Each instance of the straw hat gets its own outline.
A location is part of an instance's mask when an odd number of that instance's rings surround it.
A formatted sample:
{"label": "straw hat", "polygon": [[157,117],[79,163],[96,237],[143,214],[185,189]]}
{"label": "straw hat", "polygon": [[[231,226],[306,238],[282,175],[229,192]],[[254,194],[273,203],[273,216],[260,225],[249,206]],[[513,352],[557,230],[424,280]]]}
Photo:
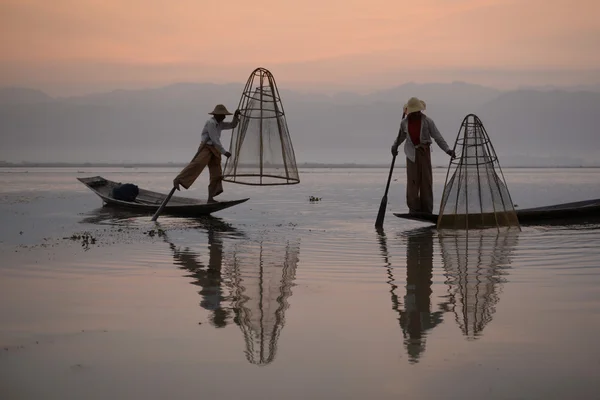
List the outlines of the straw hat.
{"label": "straw hat", "polygon": [[232,115],[223,104],[220,104],[216,105],[213,111],[208,114],[215,115]]}
{"label": "straw hat", "polygon": [[415,97],[411,97],[408,101],[405,106],[406,111],[407,115],[413,113],[413,112],[422,111],[426,109],[426,103],[421,100]]}

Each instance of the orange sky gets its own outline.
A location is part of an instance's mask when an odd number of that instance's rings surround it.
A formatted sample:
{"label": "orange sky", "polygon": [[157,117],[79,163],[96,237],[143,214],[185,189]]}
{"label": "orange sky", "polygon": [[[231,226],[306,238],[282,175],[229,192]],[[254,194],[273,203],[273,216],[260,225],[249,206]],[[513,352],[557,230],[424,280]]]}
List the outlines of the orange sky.
{"label": "orange sky", "polygon": [[[181,0],[163,1],[145,0],[0,0],[0,84],[27,84],[91,82],[130,82],[160,83],[179,80],[210,81],[244,81],[254,67],[263,65],[290,82],[328,82],[345,85],[370,75],[384,83],[396,84],[393,70],[505,69],[530,70],[535,69],[600,70],[600,2],[593,0],[422,0],[413,3],[399,0],[232,0],[225,1]],[[577,73],[572,73],[573,83],[577,83]]]}

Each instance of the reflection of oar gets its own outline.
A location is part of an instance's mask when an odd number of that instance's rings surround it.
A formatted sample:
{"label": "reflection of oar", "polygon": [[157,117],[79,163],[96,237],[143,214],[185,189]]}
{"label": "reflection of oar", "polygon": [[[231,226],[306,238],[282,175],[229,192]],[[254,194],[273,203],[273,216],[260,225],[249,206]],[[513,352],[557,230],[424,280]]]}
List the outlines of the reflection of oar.
{"label": "reflection of oar", "polygon": [[401,304],[399,297],[396,293],[398,286],[395,280],[392,266],[389,259],[389,254],[387,246],[387,239],[384,231],[382,227],[378,227],[376,230],[380,246],[381,252],[382,257],[384,261],[388,279],[387,282],[390,286],[390,290],[389,292],[391,296],[392,308],[394,311],[398,313],[398,321],[400,321],[402,317]]}
{"label": "reflection of oar", "polygon": [[[375,227],[381,228],[383,225],[387,203],[387,197],[391,179],[393,173],[396,156],[397,155],[393,155],[393,157],[386,186],[385,193],[381,201],[379,211],[375,223]],[[404,120],[404,112],[402,118]],[[399,131],[398,135],[399,137],[400,133]]]}
{"label": "reflection of oar", "polygon": [[376,227],[376,230],[380,246],[381,253],[387,266],[389,267],[390,266],[387,245],[387,241],[385,233],[383,227]]}
{"label": "reflection of oar", "polygon": [[159,208],[154,215],[151,220],[154,221],[156,221],[169,201],[173,195],[176,189],[176,187],[173,187],[170,192],[166,197]]}

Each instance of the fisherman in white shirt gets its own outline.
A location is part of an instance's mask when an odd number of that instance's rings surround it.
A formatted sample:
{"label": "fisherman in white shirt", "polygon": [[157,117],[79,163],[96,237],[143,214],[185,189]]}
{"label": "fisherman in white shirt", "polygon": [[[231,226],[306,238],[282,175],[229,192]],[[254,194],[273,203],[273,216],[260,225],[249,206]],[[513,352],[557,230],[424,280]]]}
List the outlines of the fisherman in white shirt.
{"label": "fisherman in white shirt", "polygon": [[420,212],[432,214],[433,210],[432,171],[430,146],[433,138],[443,151],[454,158],[454,151],[448,145],[440,133],[432,119],[421,112],[427,107],[424,102],[413,96],[404,107],[404,111],[407,117],[402,120],[399,133],[391,148],[392,155],[397,155],[399,146],[406,140],[404,150],[406,157],[407,182],[406,187],[407,204],[410,213]]}
{"label": "fisherman in white shirt", "polygon": [[228,159],[232,154],[225,149],[221,143],[221,131],[235,128],[238,124],[240,111],[236,109],[232,122],[224,122],[226,115],[232,115],[223,104],[218,104],[210,114],[214,116],[207,120],[202,131],[201,138],[201,143],[197,152],[192,160],[179,174],[174,180],[173,184],[176,189],[180,190],[179,185],[183,186],[187,190],[201,173],[205,167],[209,167],[210,181],[208,188],[208,203],[215,202],[214,198],[223,192],[222,180],[221,155],[225,155]]}

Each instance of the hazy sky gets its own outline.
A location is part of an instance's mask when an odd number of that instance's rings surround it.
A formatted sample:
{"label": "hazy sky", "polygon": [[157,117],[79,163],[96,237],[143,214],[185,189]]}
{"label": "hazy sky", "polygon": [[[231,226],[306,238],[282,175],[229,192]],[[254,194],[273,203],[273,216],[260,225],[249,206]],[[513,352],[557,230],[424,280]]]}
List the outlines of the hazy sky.
{"label": "hazy sky", "polygon": [[0,85],[26,85],[64,93],[114,87],[156,85],[180,81],[244,82],[254,67],[263,66],[270,69],[279,81],[292,85],[324,83],[349,87],[375,87],[412,81],[440,81],[463,80],[500,86],[543,83],[575,84],[600,82],[600,54],[597,50],[600,33],[600,2],[595,0],[421,0],[414,2],[391,0],[230,0],[226,1],[182,0],[0,0]]}

